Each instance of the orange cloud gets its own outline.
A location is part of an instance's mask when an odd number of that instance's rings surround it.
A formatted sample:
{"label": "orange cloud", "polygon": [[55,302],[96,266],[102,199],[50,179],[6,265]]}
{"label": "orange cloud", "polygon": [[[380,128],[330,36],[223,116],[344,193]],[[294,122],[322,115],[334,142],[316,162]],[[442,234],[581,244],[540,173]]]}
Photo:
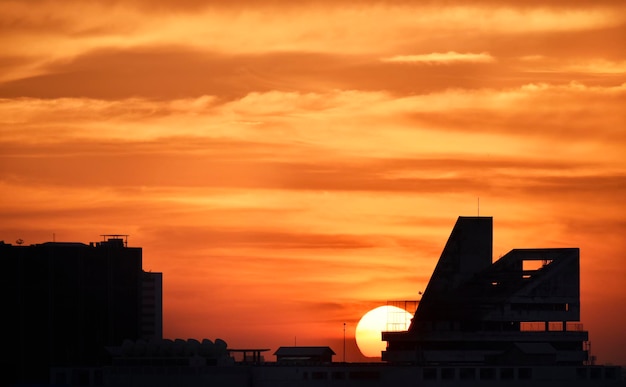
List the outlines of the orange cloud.
{"label": "orange cloud", "polygon": [[452,51],[445,53],[436,53],[416,55],[400,55],[382,59],[383,62],[415,63],[443,64],[459,62],[482,63],[489,63],[495,61],[494,57],[487,53],[459,53]]}

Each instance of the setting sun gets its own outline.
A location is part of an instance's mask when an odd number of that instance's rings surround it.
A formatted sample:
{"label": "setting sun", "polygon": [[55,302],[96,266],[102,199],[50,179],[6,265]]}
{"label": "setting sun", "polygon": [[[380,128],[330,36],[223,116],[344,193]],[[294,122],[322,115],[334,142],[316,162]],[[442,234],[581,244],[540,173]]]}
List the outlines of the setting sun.
{"label": "setting sun", "polygon": [[366,313],[360,320],[356,328],[356,341],[359,349],[364,356],[369,357],[381,357],[381,350],[384,350],[386,343],[381,340],[381,332],[386,331],[400,331],[408,329],[411,320],[414,316],[405,310],[395,306],[386,305],[375,308]]}

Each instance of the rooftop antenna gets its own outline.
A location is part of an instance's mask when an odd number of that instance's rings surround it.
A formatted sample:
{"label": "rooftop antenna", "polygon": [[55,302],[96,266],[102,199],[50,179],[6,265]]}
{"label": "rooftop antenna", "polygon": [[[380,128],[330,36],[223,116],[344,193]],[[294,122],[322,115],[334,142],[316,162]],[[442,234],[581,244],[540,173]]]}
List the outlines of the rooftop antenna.
{"label": "rooftop antenna", "polygon": [[343,326],[343,361],[345,364],[346,360],[346,324],[344,321]]}
{"label": "rooftop antenna", "polygon": [[480,214],[480,199],[478,196],[477,201],[477,215],[479,218]]}

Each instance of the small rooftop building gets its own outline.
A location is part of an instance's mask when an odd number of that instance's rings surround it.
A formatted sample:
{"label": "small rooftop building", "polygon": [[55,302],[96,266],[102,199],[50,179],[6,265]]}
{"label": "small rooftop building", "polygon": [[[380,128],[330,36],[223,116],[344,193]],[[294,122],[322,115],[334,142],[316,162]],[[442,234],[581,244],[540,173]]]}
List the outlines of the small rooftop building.
{"label": "small rooftop building", "polygon": [[274,354],[277,358],[278,363],[288,364],[305,363],[332,363],[332,356],[336,354],[329,346],[296,346],[294,347],[280,347]]}

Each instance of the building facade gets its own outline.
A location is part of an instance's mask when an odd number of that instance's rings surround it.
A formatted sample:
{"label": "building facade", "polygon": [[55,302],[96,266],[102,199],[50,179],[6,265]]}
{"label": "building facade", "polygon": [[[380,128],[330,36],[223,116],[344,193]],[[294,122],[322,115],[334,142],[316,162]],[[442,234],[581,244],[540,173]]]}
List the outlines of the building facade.
{"label": "building facade", "polygon": [[162,273],[154,272],[142,272],[142,282],[141,325],[141,337],[145,340],[158,339],[162,339],[163,335],[162,304],[162,300],[163,284]]}

